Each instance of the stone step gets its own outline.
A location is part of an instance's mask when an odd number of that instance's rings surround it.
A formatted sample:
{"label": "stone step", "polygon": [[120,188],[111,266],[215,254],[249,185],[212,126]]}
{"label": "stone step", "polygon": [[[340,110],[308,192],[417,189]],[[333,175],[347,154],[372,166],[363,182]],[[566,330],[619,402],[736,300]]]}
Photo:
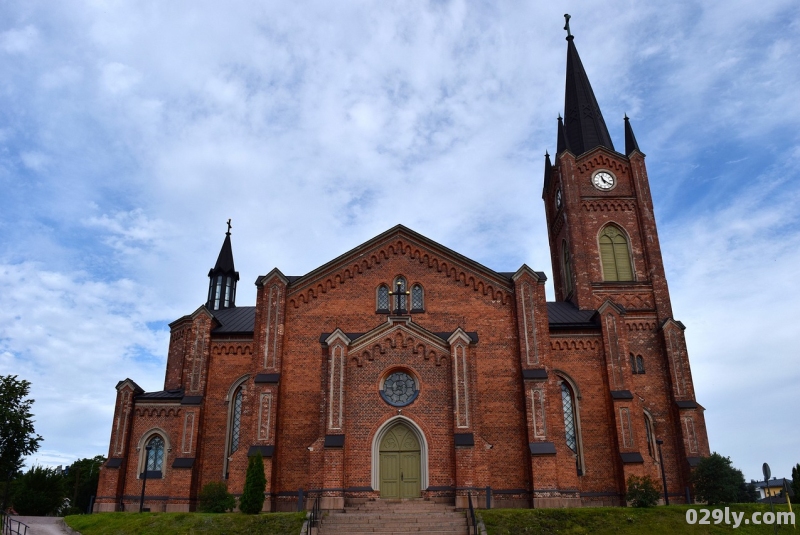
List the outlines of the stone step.
{"label": "stone step", "polygon": [[[372,532],[375,533],[380,533],[380,535],[408,535],[408,533],[414,533],[414,535],[466,535],[467,531],[466,527],[458,530],[432,531],[420,531],[418,532],[400,531]],[[346,530],[328,530],[327,528],[323,528],[319,533],[319,535],[346,535],[353,532]]]}
{"label": "stone step", "polygon": [[401,526],[406,529],[418,531],[422,530],[441,529],[455,529],[466,524],[466,519],[457,519],[459,520],[441,521],[401,522],[382,521],[378,522],[362,523],[332,522],[328,520],[324,521],[322,525],[329,526],[336,526],[344,528],[347,527],[354,531],[366,531],[385,530],[389,528],[396,529]]}
{"label": "stone step", "polygon": [[337,513],[326,516],[326,521],[347,522],[345,523],[362,522],[395,521],[402,522],[435,521],[445,521],[451,519],[462,519],[466,518],[464,514],[452,513],[433,513],[422,515],[417,514],[395,513],[382,513],[378,514],[360,513]]}

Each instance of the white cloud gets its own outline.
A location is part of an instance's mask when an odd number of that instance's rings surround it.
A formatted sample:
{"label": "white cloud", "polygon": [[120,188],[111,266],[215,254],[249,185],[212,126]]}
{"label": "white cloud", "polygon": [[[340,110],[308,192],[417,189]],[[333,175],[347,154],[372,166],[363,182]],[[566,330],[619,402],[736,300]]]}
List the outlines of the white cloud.
{"label": "white cloud", "polygon": [[36,27],[32,25],[28,25],[22,28],[14,28],[0,33],[0,49],[10,54],[24,54],[32,50],[36,45],[39,39],[39,33]]}

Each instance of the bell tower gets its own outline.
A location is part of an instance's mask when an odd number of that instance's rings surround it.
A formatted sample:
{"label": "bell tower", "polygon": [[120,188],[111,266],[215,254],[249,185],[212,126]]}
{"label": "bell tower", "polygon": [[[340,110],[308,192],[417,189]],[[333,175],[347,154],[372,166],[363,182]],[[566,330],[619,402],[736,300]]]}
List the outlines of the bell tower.
{"label": "bell tower", "polygon": [[229,219],[227,223],[228,227],[223,244],[214,268],[209,271],[209,288],[206,306],[209,310],[217,310],[235,307],[236,286],[239,279],[239,273],[235,270],[230,235],[231,237],[231,220]]}
{"label": "bell tower", "polygon": [[629,119],[625,117],[625,154],[616,151],[570,31],[567,17],[567,56],[564,118],[558,117],[556,153],[553,161],[546,155],[543,191],[557,301],[570,301],[581,309],[596,309],[608,299],[627,308],[655,310],[660,321],[672,316],[671,307],[664,272],[643,153],[639,149]]}

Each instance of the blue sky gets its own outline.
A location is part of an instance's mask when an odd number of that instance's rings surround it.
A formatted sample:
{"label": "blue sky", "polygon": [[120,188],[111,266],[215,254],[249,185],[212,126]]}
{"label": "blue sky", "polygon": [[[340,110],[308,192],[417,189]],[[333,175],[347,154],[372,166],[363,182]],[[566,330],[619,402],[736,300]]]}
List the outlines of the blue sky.
{"label": "blue sky", "polygon": [[796,0],[633,2],[621,0],[573,1],[554,7],[518,2],[225,2],[92,1],[51,3],[32,0],[0,4],[0,246],[0,374],[14,373],[31,381],[42,448],[30,461],[56,465],[107,451],[116,382],[128,376],[150,391],[162,387],[168,335],[166,324],[201,305],[229,216],[233,221],[233,248],[241,279],[238,304],[253,304],[255,277],[277,266],[286,274],[303,274],[399,222],[498,271],[514,271],[523,263],[551,273],[541,192],[544,151],[555,151],[556,116],[562,111],[566,45],[562,14],[569,11],[575,40],[617,148],[624,147],[622,114],[628,113],[647,162],[675,316],[685,323],[698,401],[706,407],[711,448],[731,457],[748,478],[757,478],[764,460],[782,477],[800,460],[800,431],[791,415],[800,383],[795,319],[800,315],[800,99],[800,6]]}

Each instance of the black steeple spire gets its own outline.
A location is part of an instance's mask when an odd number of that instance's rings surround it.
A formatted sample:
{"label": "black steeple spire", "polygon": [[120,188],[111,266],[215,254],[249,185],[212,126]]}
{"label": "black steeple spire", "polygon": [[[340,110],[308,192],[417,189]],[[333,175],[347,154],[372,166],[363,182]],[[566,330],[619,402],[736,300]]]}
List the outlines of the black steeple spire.
{"label": "black steeple spire", "polygon": [[628,157],[633,151],[637,151],[641,152],[630,124],[629,118],[625,114],[624,118],[625,140],[625,153]]}
{"label": "black steeple spire", "polygon": [[231,242],[230,238],[231,234],[231,220],[229,219],[227,223],[228,227],[224,241],[214,268],[210,270],[208,276],[210,280],[209,285],[208,299],[206,305],[210,310],[216,310],[235,307],[236,285],[239,279],[239,273],[235,270]]}
{"label": "black steeple spire", "polygon": [[565,98],[565,130],[570,150],[577,156],[598,146],[602,146],[614,150],[613,144],[587,76],[574,43],[574,38],[569,29],[569,15],[565,15],[567,22],[565,28],[569,34],[566,39],[568,43]]}

